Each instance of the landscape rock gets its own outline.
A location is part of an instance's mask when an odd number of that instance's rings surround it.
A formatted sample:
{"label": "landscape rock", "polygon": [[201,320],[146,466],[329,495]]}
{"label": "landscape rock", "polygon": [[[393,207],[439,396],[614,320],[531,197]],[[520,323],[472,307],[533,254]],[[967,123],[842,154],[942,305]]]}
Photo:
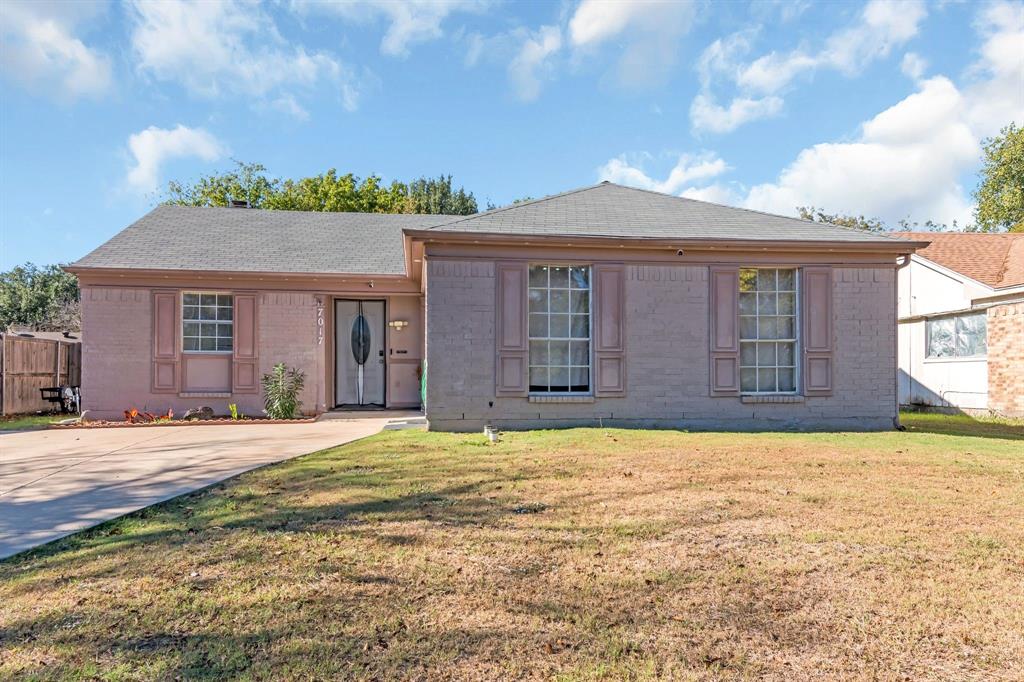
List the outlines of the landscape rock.
{"label": "landscape rock", "polygon": [[187,421],[196,420],[206,420],[213,419],[215,415],[213,409],[208,406],[202,406],[197,408],[192,408],[185,412],[183,419]]}

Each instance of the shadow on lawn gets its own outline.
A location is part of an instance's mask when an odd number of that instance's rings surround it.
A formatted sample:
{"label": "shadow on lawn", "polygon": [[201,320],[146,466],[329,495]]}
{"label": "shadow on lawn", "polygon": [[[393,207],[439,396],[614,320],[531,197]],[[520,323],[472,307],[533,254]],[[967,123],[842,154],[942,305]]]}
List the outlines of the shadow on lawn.
{"label": "shadow on lawn", "polygon": [[928,433],[944,435],[1015,440],[1024,440],[1024,420],[1017,420],[994,418],[977,419],[965,414],[951,414],[909,411],[901,413],[900,421],[909,433]]}

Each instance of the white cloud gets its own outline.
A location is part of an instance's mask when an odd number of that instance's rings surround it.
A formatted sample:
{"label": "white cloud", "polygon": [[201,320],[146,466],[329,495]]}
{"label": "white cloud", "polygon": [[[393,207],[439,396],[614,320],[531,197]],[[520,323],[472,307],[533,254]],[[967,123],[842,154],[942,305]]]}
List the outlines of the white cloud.
{"label": "white cloud", "polygon": [[335,88],[345,110],[354,110],[358,103],[358,83],[351,70],[328,53],[307,51],[304,47],[292,47],[284,41],[272,19],[257,6],[237,0],[191,3],[180,0],[164,0],[157,2],[134,0],[131,43],[136,55],[138,70],[161,80],[177,82],[194,94],[210,97],[233,94],[259,98],[284,96],[298,89],[309,90],[325,82]]}
{"label": "white cloud", "polygon": [[392,56],[407,56],[411,45],[438,39],[445,35],[441,25],[449,15],[458,12],[480,12],[489,4],[484,0],[348,0],[335,1],[313,0],[293,0],[292,6],[303,12],[330,12],[347,20],[366,21],[383,18],[390,22],[388,29],[382,39],[380,49],[382,53]]}
{"label": "white cloud", "polygon": [[561,48],[562,40],[560,27],[551,25],[541,27],[538,31],[526,35],[518,52],[509,65],[508,69],[509,77],[519,98],[525,101],[535,100],[540,94],[542,80],[550,75],[550,66],[546,61]]}
{"label": "white cloud", "polygon": [[729,132],[749,121],[770,117],[780,112],[783,104],[782,99],[776,96],[768,96],[761,98],[734,98],[727,108],[717,104],[711,96],[702,92],[696,96],[691,105],[690,114],[691,121],[695,129],[717,133]]}
{"label": "white cloud", "polygon": [[664,181],[653,180],[641,167],[652,158],[649,154],[643,154],[632,163],[624,155],[610,160],[598,169],[599,180],[607,180],[621,184],[647,189],[669,194],[678,194],[691,182],[713,178],[726,172],[729,168],[725,161],[710,152],[705,152],[697,155],[685,154],[679,156],[677,161]]}
{"label": "white cloud", "polygon": [[581,0],[568,24],[569,43],[579,51],[590,51],[614,39],[624,46],[616,68],[619,84],[629,87],[643,87],[663,80],[673,66],[681,37],[687,33],[692,25],[696,14],[696,4],[688,0],[671,2],[660,0]]}
{"label": "white cloud", "polygon": [[[785,53],[771,52],[745,64],[740,60],[749,52],[753,35],[749,30],[714,42],[706,48],[697,65],[703,89],[691,109],[691,121],[696,131],[727,132],[746,122],[777,114],[782,104],[779,94],[801,74],[827,68],[852,76],[873,61],[888,56],[895,46],[905,43],[916,35],[926,12],[923,0],[870,0],[854,24],[829,36],[821,50],[815,53],[802,48]],[[710,91],[723,75],[738,91],[729,107],[712,109],[709,104],[714,101]],[[712,116],[714,112],[733,117],[724,122],[718,122]]]}
{"label": "white cloud", "polygon": [[1012,121],[1024,124],[1024,39],[1024,3],[999,2],[986,6],[980,13],[977,23],[977,29],[985,39],[979,52],[981,56],[971,68],[968,84],[965,89],[965,96],[968,102],[968,119],[979,136],[990,136]]}
{"label": "white cloud", "polygon": [[72,100],[81,97],[97,97],[108,91],[111,85],[111,70],[110,59],[97,49],[88,46],[74,33],[85,23],[105,10],[105,4],[88,2],[66,4],[47,2],[26,2],[19,0],[4,0],[0,5],[0,66],[6,75],[29,89],[52,94],[59,99]]}
{"label": "white cloud", "polygon": [[690,187],[683,191],[680,196],[692,199],[726,205],[736,205],[742,202],[742,197],[739,192],[726,184],[718,183],[714,183],[704,187]]}
{"label": "white cloud", "polygon": [[903,74],[912,79],[916,80],[922,77],[927,67],[927,61],[919,55],[913,52],[909,52],[904,55],[901,64],[901,70]]}
{"label": "white cloud", "polygon": [[164,129],[152,126],[130,136],[128,140],[128,149],[134,160],[127,173],[126,180],[129,186],[136,190],[146,192],[155,190],[159,187],[161,166],[170,159],[194,157],[209,162],[215,161],[223,157],[226,153],[224,146],[210,133],[200,128],[190,128],[180,124],[172,129]]}

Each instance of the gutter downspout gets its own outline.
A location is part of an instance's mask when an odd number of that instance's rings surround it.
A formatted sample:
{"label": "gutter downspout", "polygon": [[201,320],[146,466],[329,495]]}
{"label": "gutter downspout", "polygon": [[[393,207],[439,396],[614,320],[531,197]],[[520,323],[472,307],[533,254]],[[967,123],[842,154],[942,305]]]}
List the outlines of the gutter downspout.
{"label": "gutter downspout", "polygon": [[899,312],[898,305],[899,283],[899,272],[911,263],[911,254],[902,254],[902,262],[898,262],[894,269],[894,306],[893,310],[894,318],[894,370],[895,390],[894,394],[895,410],[893,421],[894,428],[899,431],[904,431],[907,429],[900,423],[899,380]]}

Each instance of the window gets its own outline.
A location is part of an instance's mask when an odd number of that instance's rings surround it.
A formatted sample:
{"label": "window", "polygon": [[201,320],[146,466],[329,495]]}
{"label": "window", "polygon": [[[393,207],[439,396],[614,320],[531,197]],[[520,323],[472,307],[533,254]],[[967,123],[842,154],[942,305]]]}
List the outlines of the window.
{"label": "window", "polygon": [[529,267],[529,391],[535,393],[584,393],[590,391],[590,268],[585,266],[556,266],[538,265]]}
{"label": "window", "polygon": [[927,357],[932,358],[984,357],[987,352],[987,317],[985,312],[967,314],[926,320]]}
{"label": "window", "polygon": [[183,351],[214,352],[232,352],[233,328],[233,305],[232,296],[228,294],[204,293],[184,293],[182,298],[183,344]]}
{"label": "window", "polygon": [[742,393],[795,393],[797,383],[797,273],[795,269],[741,269],[739,290],[740,334],[740,382]]}

